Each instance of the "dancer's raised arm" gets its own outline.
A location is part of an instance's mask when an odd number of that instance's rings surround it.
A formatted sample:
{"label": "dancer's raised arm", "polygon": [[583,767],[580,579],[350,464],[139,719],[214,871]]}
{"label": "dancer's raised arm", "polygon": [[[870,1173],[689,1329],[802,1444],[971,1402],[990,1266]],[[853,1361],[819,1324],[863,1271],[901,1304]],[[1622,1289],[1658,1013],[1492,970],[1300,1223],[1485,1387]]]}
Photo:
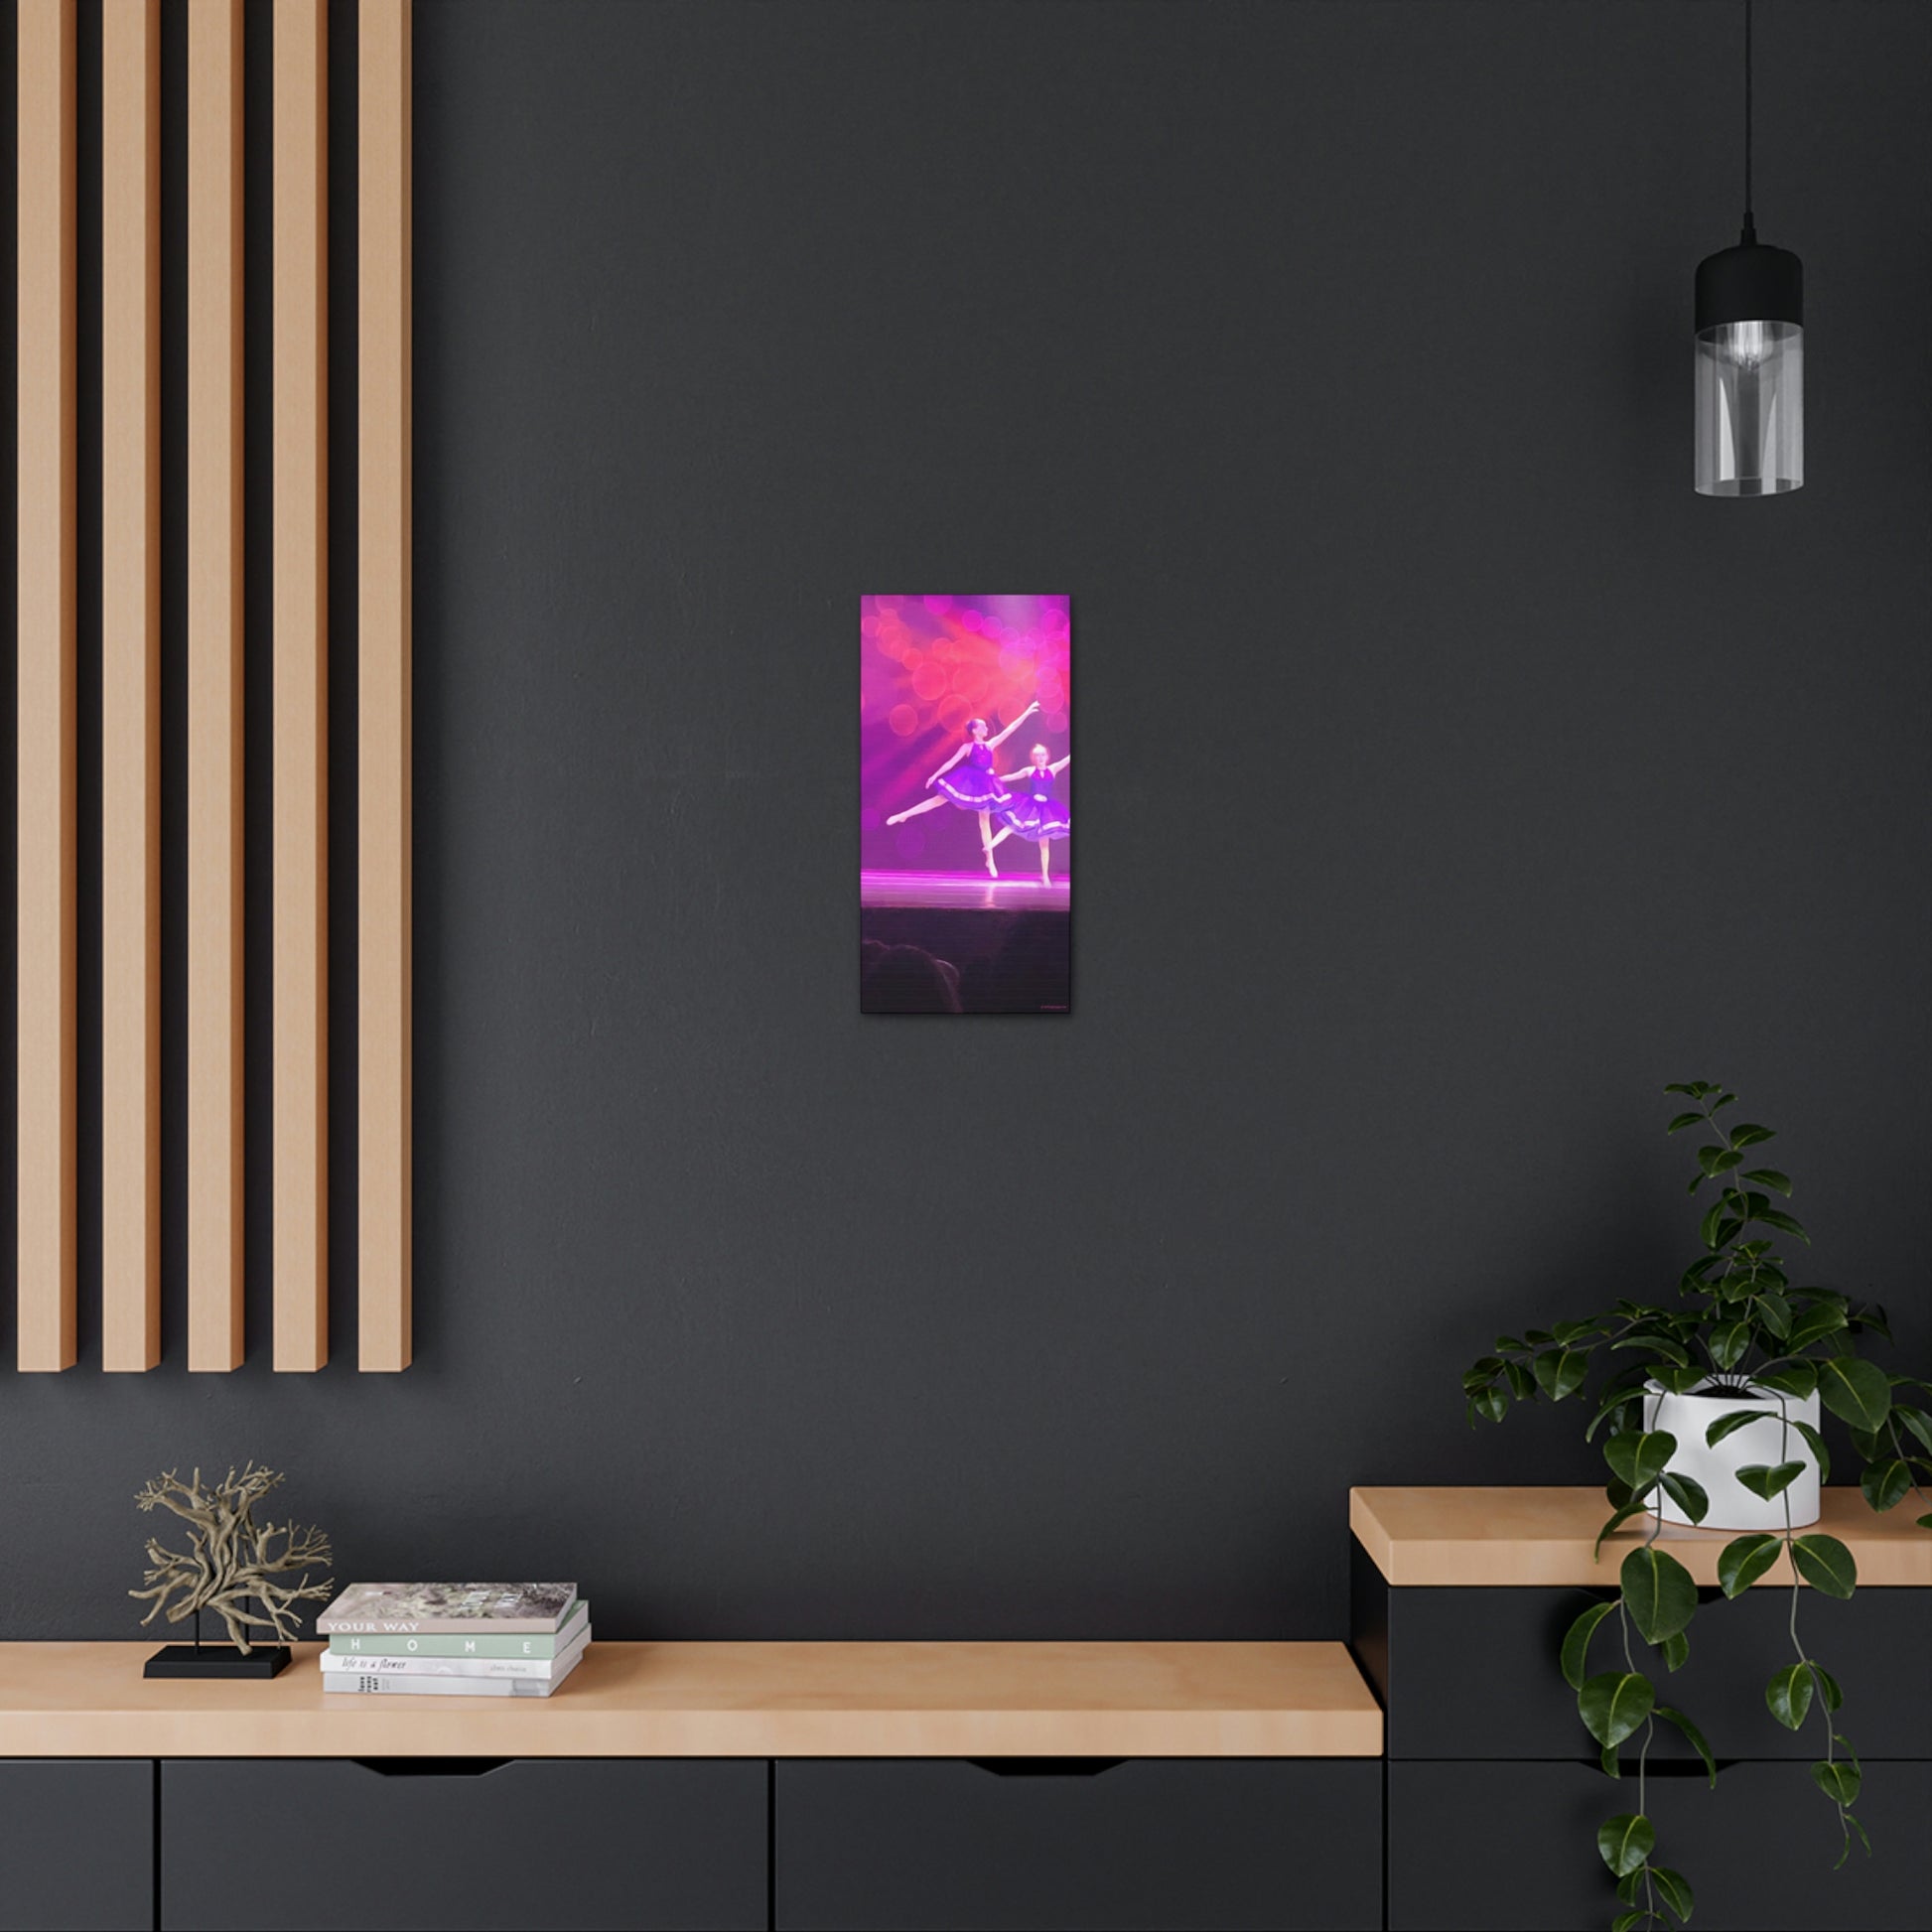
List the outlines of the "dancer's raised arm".
{"label": "dancer's raised arm", "polygon": [[1027,719],[1039,710],[1038,699],[1032,701],[1024,712],[1000,732],[987,741],[990,747],[997,747],[1015,732]]}
{"label": "dancer's raised arm", "polygon": [[1058,760],[1049,764],[1048,769],[1056,774],[1062,771],[1070,764],[1071,757],[1070,753]]}

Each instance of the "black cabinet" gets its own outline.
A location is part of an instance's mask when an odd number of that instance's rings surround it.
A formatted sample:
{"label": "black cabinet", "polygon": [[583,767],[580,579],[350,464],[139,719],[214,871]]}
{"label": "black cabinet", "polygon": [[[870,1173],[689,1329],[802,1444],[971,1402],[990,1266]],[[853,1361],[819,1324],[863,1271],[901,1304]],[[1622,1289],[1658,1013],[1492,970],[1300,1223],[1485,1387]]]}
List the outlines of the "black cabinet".
{"label": "black cabinet", "polygon": [[154,1766],[151,1760],[0,1760],[0,1930],[48,1932],[120,1932],[124,1928],[151,1928],[154,1921]]}
{"label": "black cabinet", "polygon": [[[1563,1632],[1589,1603],[1611,1594],[1616,1577],[1607,1564],[1604,1590],[1557,1587],[1390,1587],[1359,1544],[1354,1546],[1354,1649],[1385,1707],[1387,1749],[1390,1758],[1575,1758],[1591,1749],[1556,1661]],[[1801,1622],[1807,1649],[1837,1677],[1846,1695],[1845,1722],[1862,1757],[1932,1759],[1932,1589],[1867,1587],[1846,1602],[1806,1589]],[[1817,1725],[1795,1734],[1771,1718],[1763,1694],[1770,1673],[1792,1662],[1788,1590],[1754,1587],[1732,1601],[1711,1589],[1689,1629],[1690,1659],[1674,1676],[1655,1663],[1660,1697],[1692,1716],[1721,1759],[1817,1758],[1823,1748]],[[1652,1759],[1690,1759],[1691,1749],[1673,1728],[1659,1725]],[[1598,1628],[1591,1668],[1610,1669],[1615,1657],[1614,1623]]]}
{"label": "black cabinet", "polygon": [[[1644,1804],[1658,1831],[1657,1862],[1681,1870],[1696,1888],[1696,1932],[1782,1932],[1783,1928],[1857,1927],[1862,1932],[1921,1932],[1932,1923],[1932,1861],[1926,1849],[1927,1820],[1932,1817],[1932,1763],[1867,1760],[1858,1812],[1873,1842],[1870,1859],[1857,1844],[1842,1868],[1833,1869],[1842,1845],[1836,1815],[1800,1765],[1782,1761],[1727,1765],[1713,1791],[1702,1773],[1649,1779]],[[1638,1805],[1634,1780],[1610,1781],[1591,1763],[1397,1761],[1388,1766],[1389,1925],[1391,1932],[1564,1932],[1573,1927],[1598,1932],[1622,1908],[1593,1844],[1600,1823]]]}
{"label": "black cabinet", "polygon": [[993,1761],[785,1761],[775,1770],[776,1925],[782,1931],[884,1928],[1319,1928],[1331,1932],[1382,1925],[1380,1760],[1134,1760],[1115,1762],[1024,1760]]}
{"label": "black cabinet", "polygon": [[161,1925],[204,1932],[316,1928],[759,1928],[767,1925],[767,1764],[761,1760],[530,1759],[517,1761],[393,1759],[385,1760],[167,1760],[161,1770]]}

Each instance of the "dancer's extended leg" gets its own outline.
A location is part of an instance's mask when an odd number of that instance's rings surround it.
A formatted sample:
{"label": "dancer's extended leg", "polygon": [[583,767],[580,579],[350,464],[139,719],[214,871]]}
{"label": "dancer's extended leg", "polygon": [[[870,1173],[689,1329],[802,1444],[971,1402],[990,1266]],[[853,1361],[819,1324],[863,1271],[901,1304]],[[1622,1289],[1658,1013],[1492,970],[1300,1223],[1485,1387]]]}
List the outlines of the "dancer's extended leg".
{"label": "dancer's extended leg", "polygon": [[920,814],[946,804],[950,801],[942,795],[934,795],[916,805],[891,817],[885,822],[888,827],[896,826]]}

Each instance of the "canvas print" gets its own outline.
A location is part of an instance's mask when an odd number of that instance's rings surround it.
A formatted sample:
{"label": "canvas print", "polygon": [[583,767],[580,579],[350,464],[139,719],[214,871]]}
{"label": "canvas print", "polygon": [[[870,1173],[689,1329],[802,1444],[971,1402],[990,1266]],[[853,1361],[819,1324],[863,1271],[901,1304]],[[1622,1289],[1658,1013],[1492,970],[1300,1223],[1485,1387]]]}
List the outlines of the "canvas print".
{"label": "canvas print", "polygon": [[1070,606],[1066,595],[874,595],[861,598],[861,1010],[877,1014],[1067,1014],[1071,1008],[1070,897],[1072,843]]}

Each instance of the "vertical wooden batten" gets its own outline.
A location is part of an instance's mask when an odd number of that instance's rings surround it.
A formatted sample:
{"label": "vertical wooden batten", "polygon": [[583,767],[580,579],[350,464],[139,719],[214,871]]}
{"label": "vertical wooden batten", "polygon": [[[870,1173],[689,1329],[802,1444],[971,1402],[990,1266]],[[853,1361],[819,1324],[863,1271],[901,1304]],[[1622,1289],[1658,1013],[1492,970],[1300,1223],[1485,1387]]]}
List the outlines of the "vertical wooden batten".
{"label": "vertical wooden batten", "polygon": [[188,1174],[189,1365],[192,1370],[229,1370],[243,1353],[242,778],[242,9],[239,0],[188,0]]}
{"label": "vertical wooden batten", "polygon": [[151,1369],[160,1357],[160,1196],[159,349],[159,0],[102,0],[101,528],[102,711],[101,875],[102,905],[101,1174],[102,1367],[109,1371]]}
{"label": "vertical wooden batten", "polygon": [[411,1359],[411,14],[409,0],[360,0],[358,19],[358,1365],[365,1370],[401,1370]]}
{"label": "vertical wooden batten", "polygon": [[73,0],[17,0],[17,1363],[21,1370],[58,1371],[75,1362],[75,18]]}
{"label": "vertical wooden batten", "polygon": [[327,1227],[327,0],[276,0],[273,56],[274,282],[273,286],[274,852],[273,1185],[274,1365],[277,1370],[319,1370],[328,1357]]}

